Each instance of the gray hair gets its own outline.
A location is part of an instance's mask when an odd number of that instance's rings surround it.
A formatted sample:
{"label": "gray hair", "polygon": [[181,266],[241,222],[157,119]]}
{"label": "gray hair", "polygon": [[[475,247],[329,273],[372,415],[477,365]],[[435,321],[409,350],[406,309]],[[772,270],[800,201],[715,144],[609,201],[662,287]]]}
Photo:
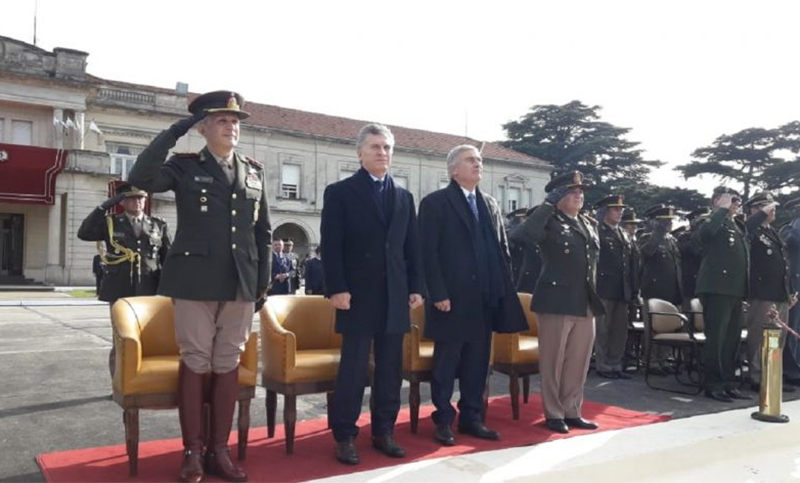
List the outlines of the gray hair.
{"label": "gray hair", "polygon": [[394,148],[395,142],[394,137],[390,129],[384,125],[376,123],[371,123],[362,127],[358,134],[356,142],[356,148],[361,149],[366,139],[370,135],[375,135],[384,136],[390,145]]}
{"label": "gray hair", "polygon": [[474,146],[467,144],[462,144],[451,149],[447,156],[447,161],[446,159],[448,173],[450,178],[452,179],[453,171],[455,167],[459,160],[461,154],[468,150],[473,150],[479,153],[478,148]]}

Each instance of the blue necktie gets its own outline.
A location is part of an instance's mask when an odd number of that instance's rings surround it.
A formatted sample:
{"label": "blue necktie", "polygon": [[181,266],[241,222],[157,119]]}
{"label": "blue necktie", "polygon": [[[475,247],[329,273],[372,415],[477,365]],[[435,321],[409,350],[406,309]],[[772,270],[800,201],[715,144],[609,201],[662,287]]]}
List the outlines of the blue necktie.
{"label": "blue necktie", "polygon": [[467,197],[469,204],[471,210],[476,221],[480,220],[479,219],[478,212],[475,195],[473,193],[469,193]]}

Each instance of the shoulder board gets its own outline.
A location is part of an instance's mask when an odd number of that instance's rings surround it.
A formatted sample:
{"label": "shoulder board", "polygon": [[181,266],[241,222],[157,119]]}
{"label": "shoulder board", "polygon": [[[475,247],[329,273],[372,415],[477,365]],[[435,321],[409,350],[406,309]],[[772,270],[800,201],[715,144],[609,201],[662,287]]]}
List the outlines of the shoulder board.
{"label": "shoulder board", "polygon": [[584,221],[589,223],[596,227],[599,225],[599,222],[594,218],[587,215],[580,215],[583,219]]}
{"label": "shoulder board", "polygon": [[162,222],[162,223],[166,221],[161,217],[152,215],[150,215],[149,218],[155,221]]}
{"label": "shoulder board", "polygon": [[180,152],[182,153],[175,152],[174,154],[173,152],[173,157],[179,158],[183,158],[198,157],[200,153],[196,152]]}
{"label": "shoulder board", "polygon": [[649,233],[644,233],[639,236],[637,240],[642,241],[651,237],[652,235],[652,233],[648,232]]}
{"label": "shoulder board", "polygon": [[259,169],[263,169],[263,164],[256,160],[247,156],[244,156],[246,162],[255,167]]}

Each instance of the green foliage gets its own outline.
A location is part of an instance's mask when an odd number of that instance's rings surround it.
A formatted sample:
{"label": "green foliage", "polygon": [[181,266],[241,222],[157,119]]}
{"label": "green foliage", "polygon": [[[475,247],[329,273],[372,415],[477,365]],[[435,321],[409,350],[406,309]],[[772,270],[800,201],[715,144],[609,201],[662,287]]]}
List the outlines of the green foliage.
{"label": "green foliage", "polygon": [[676,168],[686,179],[701,175],[711,175],[725,182],[734,181],[743,184],[743,197],[747,198],[758,189],[775,189],[795,184],[800,177],[800,158],[796,158],[790,162],[792,152],[795,156],[800,150],[800,123],[796,121],[775,129],[749,128],[730,135],[719,136],[712,145],[695,150],[691,156],[699,159]]}
{"label": "green foliage", "polygon": [[558,173],[577,169],[598,183],[612,185],[616,182],[623,181],[645,182],[651,168],[663,165],[661,161],[643,160],[640,149],[636,149],[639,143],[624,139],[631,129],[618,127],[600,120],[600,106],[587,106],[579,101],[573,101],[564,105],[536,105],[518,121],[503,124],[508,140],[503,142],[505,146],[544,160],[554,165]]}

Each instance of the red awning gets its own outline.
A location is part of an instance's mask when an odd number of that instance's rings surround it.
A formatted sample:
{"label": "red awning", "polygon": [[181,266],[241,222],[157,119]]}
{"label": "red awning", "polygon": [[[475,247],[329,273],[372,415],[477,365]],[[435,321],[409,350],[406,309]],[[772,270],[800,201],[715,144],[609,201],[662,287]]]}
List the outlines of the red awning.
{"label": "red awning", "polygon": [[58,174],[62,172],[66,164],[67,154],[65,150],[0,143],[0,202],[53,205],[54,201],[56,178]]}

